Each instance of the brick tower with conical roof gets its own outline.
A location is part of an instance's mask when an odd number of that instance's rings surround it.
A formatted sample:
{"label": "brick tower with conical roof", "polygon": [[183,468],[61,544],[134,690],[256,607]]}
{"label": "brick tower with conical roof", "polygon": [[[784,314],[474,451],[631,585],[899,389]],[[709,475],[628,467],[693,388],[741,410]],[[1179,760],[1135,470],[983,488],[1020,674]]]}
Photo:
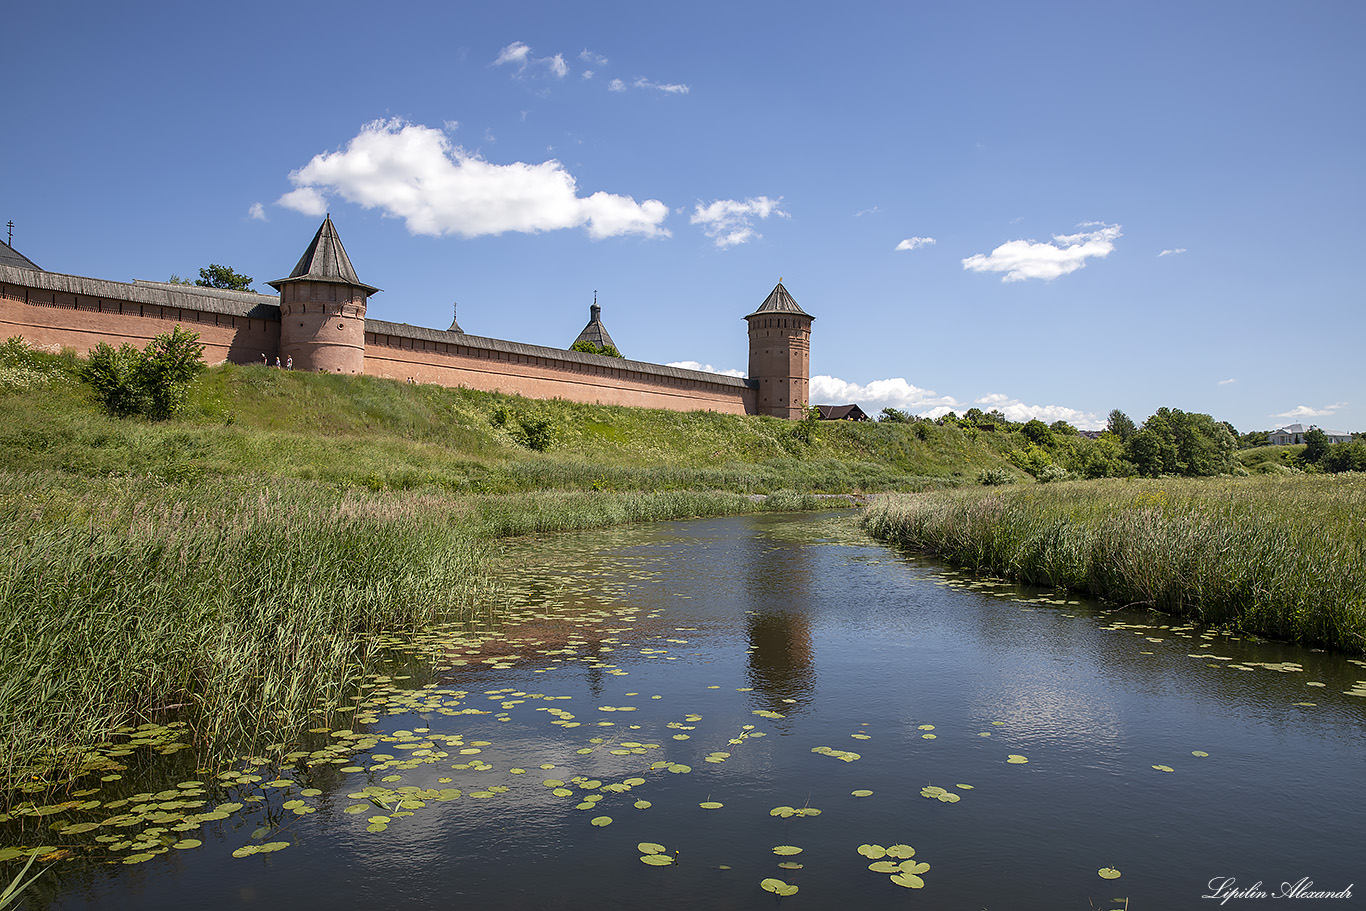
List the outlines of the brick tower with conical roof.
{"label": "brick tower with conical roof", "polygon": [[368,297],[381,289],[360,282],[329,214],[289,277],[267,283],[280,292],[280,357],[292,358],[294,369],[358,375],[364,373],[365,320]]}
{"label": "brick tower with conical roof", "polygon": [[802,310],[780,281],[756,311],[746,316],[749,326],[749,378],[757,383],[757,413],[798,421],[805,417],[809,399],[809,358],[811,325],[814,318]]}

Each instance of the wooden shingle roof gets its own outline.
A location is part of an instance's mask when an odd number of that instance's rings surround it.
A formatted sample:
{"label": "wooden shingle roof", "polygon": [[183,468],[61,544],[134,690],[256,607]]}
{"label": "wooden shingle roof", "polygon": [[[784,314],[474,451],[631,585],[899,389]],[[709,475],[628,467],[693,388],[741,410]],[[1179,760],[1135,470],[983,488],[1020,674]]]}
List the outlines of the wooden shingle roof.
{"label": "wooden shingle roof", "polygon": [[595,301],[590,308],[590,321],[579,334],[572,344],[576,344],[583,341],[589,342],[599,348],[610,346],[615,349],[617,347],[611,338],[600,318],[601,308],[596,302],[596,296]]}
{"label": "wooden shingle roof", "polygon": [[792,297],[780,280],[773,290],[755,312],[750,314],[746,317],[772,313],[788,313],[801,315],[814,319],[802,309]]}
{"label": "wooden shingle roof", "polygon": [[0,241],[0,265],[35,271],[43,271],[40,267],[3,241]]}
{"label": "wooden shingle roof", "polygon": [[296,281],[316,281],[340,283],[364,289],[369,294],[379,293],[379,289],[360,281],[351,263],[329,214],[326,218],[291,274],[286,278],[267,283],[278,291],[283,284]]}

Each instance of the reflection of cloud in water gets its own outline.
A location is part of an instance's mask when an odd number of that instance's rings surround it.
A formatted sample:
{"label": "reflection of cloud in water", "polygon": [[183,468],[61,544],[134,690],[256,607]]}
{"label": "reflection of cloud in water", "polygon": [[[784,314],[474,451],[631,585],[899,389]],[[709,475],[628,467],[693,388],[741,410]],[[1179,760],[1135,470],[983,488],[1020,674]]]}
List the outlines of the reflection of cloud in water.
{"label": "reflection of cloud in water", "polygon": [[[1124,730],[1116,704],[1112,701],[1098,698],[1097,694],[1071,686],[1063,676],[1035,676],[1001,680],[1002,687],[980,692],[972,701],[972,716],[994,735],[1008,735],[1012,738],[1024,738],[1040,744],[1055,744],[1069,749],[1078,748],[1093,754],[1102,745],[1119,746],[1124,739]],[[1005,721],[1004,726],[991,726],[991,721]]]}

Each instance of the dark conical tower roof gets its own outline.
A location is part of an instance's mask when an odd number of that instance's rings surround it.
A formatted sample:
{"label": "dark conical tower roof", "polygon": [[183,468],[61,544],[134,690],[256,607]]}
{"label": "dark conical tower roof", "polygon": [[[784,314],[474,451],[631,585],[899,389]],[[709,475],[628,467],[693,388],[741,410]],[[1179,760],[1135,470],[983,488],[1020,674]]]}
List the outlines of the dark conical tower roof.
{"label": "dark conical tower roof", "polygon": [[575,339],[573,344],[586,341],[600,348],[609,346],[616,348],[615,344],[601,321],[601,308],[596,302],[596,295],[594,301],[590,308],[590,321]]}
{"label": "dark conical tower roof", "polygon": [[780,280],[773,290],[755,312],[747,316],[774,313],[788,313],[801,315],[814,319],[802,309],[792,297]]}
{"label": "dark conical tower roof", "polygon": [[272,281],[267,284],[278,290],[285,283],[304,280],[341,283],[364,289],[369,294],[379,293],[379,289],[361,282],[356,274],[329,214],[325,219],[293,271],[287,278]]}

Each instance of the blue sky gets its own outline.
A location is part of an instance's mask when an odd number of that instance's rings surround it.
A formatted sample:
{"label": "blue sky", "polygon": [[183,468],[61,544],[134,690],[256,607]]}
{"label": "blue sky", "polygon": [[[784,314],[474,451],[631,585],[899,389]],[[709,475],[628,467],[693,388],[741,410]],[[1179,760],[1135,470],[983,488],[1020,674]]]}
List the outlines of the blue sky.
{"label": "blue sky", "polygon": [[629,358],[743,371],[748,356],[743,317],[780,279],[815,320],[812,344],[813,400],[934,414],[973,407],[1097,428],[1114,407],[1139,421],[1161,406],[1209,413],[1246,431],[1296,421],[1366,431],[1366,374],[1361,365],[1366,73],[1366,4],[1352,2],[810,4],[758,2],[635,3],[446,3],[26,4],[7,13],[6,116],[0,221],[14,220],[14,246],[48,270],[119,280],[189,275],[217,261],[264,282],[286,275],[329,210],[362,280],[385,290],[371,300],[370,316],[444,329],[454,301],[468,333],[563,347],[583,328],[595,290],[609,331]]}

